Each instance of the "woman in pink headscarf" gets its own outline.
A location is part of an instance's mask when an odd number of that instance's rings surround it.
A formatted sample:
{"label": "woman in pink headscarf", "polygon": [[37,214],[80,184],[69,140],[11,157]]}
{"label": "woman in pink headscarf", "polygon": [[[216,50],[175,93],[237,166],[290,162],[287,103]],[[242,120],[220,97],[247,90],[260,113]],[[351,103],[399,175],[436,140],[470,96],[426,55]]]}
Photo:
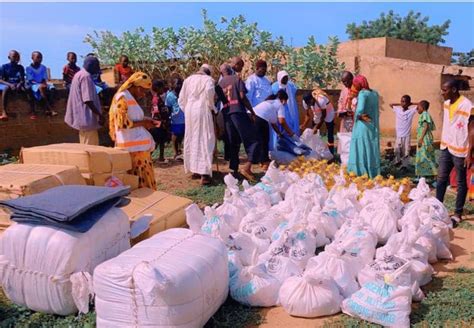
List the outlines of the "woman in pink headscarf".
{"label": "woman in pink headscarf", "polygon": [[379,124],[379,97],[377,92],[370,89],[367,79],[363,75],[359,75],[354,78],[352,85],[351,92],[352,97],[357,97],[357,105],[354,117],[355,123],[353,129],[351,142],[349,159],[347,168],[348,172],[354,172],[359,176],[367,174],[371,179],[380,174],[380,147]]}

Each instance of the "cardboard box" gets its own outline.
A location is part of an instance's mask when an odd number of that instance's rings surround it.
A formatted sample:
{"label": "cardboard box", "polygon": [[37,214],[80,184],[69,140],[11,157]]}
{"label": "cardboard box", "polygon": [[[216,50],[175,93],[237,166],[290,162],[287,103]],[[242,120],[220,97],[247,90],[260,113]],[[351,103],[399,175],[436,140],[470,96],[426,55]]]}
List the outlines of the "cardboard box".
{"label": "cardboard box", "polygon": [[113,148],[98,146],[85,145],[73,143],[66,143],[62,144],[55,144],[21,149],[20,159],[24,164],[42,164],[65,165],[76,165],[82,173],[100,173],[123,172],[132,169],[132,164],[130,155],[127,151]]}
{"label": "cardboard box", "polygon": [[131,224],[145,215],[149,214],[154,215],[149,225],[149,229],[132,241],[134,243],[148,238],[162,231],[172,228],[184,226],[186,223],[185,208],[193,202],[189,199],[168,194],[160,191],[156,191],[146,188],[141,188],[132,192],[129,197],[131,202],[121,209],[130,217]]}
{"label": "cardboard box", "polygon": [[139,177],[137,176],[125,173],[97,173],[93,174],[87,173],[83,173],[82,175],[88,185],[99,186],[104,186],[108,179],[113,176],[119,179],[125,185],[130,187],[132,191],[138,189],[139,185]]}
{"label": "cardboard box", "polygon": [[34,194],[42,192],[51,188],[63,185],[85,185],[85,181],[82,176],[77,167],[73,166],[53,165],[25,164],[9,164],[0,167],[0,199],[11,199]]}

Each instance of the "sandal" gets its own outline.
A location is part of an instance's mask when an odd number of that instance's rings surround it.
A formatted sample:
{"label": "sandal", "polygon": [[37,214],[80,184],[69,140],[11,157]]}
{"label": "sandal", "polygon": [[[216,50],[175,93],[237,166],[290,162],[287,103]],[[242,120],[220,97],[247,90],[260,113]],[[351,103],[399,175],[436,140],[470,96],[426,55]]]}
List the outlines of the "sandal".
{"label": "sandal", "polygon": [[201,175],[199,174],[193,173],[191,177],[193,180],[201,179]]}
{"label": "sandal", "polygon": [[247,181],[251,183],[255,183],[257,181],[254,175],[251,173],[243,171],[240,172],[240,173],[246,180],[247,178]]}
{"label": "sandal", "polygon": [[201,178],[201,184],[202,186],[206,186],[211,185],[212,181],[210,177],[206,175],[203,175]]}
{"label": "sandal", "polygon": [[31,114],[29,118],[32,120],[37,120],[37,118],[38,118],[36,114],[32,114],[32,116]]}
{"label": "sandal", "polygon": [[456,228],[462,220],[462,218],[460,216],[456,215],[452,215],[450,218],[454,229],[455,228]]}

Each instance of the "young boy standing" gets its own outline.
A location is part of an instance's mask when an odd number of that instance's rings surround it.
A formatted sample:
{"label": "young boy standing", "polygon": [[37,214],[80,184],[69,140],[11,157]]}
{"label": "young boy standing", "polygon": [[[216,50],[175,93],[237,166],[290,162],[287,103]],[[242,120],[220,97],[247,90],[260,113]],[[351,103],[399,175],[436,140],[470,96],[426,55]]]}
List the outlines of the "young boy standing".
{"label": "young boy standing", "polygon": [[74,76],[76,73],[80,71],[80,67],[76,65],[77,61],[77,55],[73,52],[68,52],[67,54],[67,58],[68,64],[66,64],[63,68],[63,80],[65,84],[66,89],[69,90]]}
{"label": "young boy standing", "polygon": [[402,96],[400,104],[390,104],[396,116],[396,137],[395,160],[395,165],[400,166],[401,164],[402,169],[407,169],[410,161],[410,151],[411,129],[414,116],[417,112],[417,104],[411,102],[411,97],[407,95]]}
{"label": "young boy standing", "polygon": [[122,55],[119,60],[119,63],[115,65],[114,72],[115,70],[115,78],[118,83],[119,86],[129,79],[134,72],[132,68],[129,65],[129,60],[128,56],[124,55]]}
{"label": "young boy standing", "polygon": [[178,156],[182,154],[181,149],[181,144],[183,140],[184,136],[185,128],[185,122],[184,113],[179,106],[178,101],[179,94],[183,83],[182,79],[178,77],[171,80],[170,83],[170,89],[166,95],[165,104],[169,109],[171,113],[171,124],[172,140],[175,154],[174,159],[178,159]]}
{"label": "young boy standing", "polygon": [[6,109],[8,97],[11,92],[18,92],[25,91],[25,71],[23,66],[19,64],[20,59],[20,55],[15,49],[9,52],[8,58],[10,61],[10,63],[5,64],[0,67],[0,90],[2,93],[2,113],[0,117],[0,120],[7,121],[8,117]]}
{"label": "young boy standing", "polygon": [[156,145],[158,145],[159,149],[159,157],[158,161],[164,163],[168,163],[165,159],[164,154],[165,145],[168,140],[168,136],[170,120],[170,116],[168,108],[165,104],[163,98],[165,97],[167,89],[164,81],[160,80],[154,80],[152,84],[151,95],[152,93],[152,108],[151,113],[153,119],[160,122],[158,125],[149,130],[153,137]]}

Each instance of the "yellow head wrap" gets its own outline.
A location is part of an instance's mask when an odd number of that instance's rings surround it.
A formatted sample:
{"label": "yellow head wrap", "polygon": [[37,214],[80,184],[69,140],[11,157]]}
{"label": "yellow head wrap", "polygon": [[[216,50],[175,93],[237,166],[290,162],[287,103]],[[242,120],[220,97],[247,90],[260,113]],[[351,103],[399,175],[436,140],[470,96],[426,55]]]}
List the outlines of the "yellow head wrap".
{"label": "yellow head wrap", "polygon": [[[129,121],[128,117],[119,112],[119,108],[116,107],[118,99],[114,96],[109,113],[109,134],[113,141],[115,138],[115,130],[116,126],[124,126],[126,121]],[[127,90],[132,86],[141,87],[149,90],[152,86],[152,81],[150,77],[146,74],[142,72],[136,72],[119,88],[116,94],[119,94]],[[122,108],[123,111],[127,109]]]}
{"label": "yellow head wrap", "polygon": [[150,89],[152,86],[152,81],[150,77],[146,74],[142,72],[136,72],[119,88],[117,92],[119,93],[124,91],[128,89],[133,86],[136,86],[141,87],[146,89]]}

